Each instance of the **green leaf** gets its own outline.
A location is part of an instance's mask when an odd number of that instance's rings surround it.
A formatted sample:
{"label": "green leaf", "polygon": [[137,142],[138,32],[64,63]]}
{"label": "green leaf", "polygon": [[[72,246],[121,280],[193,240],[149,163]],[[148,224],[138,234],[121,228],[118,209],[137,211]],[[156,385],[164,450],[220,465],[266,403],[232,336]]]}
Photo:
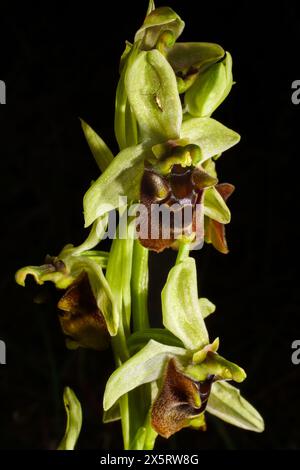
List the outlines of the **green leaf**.
{"label": "green leaf", "polygon": [[143,384],[158,380],[161,376],[163,374],[164,366],[168,357],[175,356],[186,356],[187,354],[186,350],[181,348],[168,346],[159,343],[151,339],[146,346],[117,369],[113,373],[110,377],[106,385],[103,404],[104,410],[108,410],[123,395]]}
{"label": "green leaf", "polygon": [[240,138],[239,134],[223,125],[217,121],[211,118],[192,118],[183,122],[181,129],[181,138],[186,139],[191,143],[198,145],[200,147],[202,154],[201,163],[210,158],[232,147],[239,142]]}
{"label": "green leaf", "polygon": [[108,147],[105,143],[101,138],[84,120],[80,119],[82,128],[86,138],[87,142],[97,164],[102,173],[109,165],[114,157],[112,153]]}
{"label": "green leaf", "polygon": [[63,438],[59,445],[57,450],[74,450],[77,441],[80,433],[82,422],[82,411],[80,403],[73,390],[69,387],[65,387],[63,396],[64,404],[67,416],[66,430]]}
{"label": "green leaf", "polygon": [[[130,200],[139,200],[139,191],[141,178],[142,178],[146,144],[145,143],[137,146],[130,147],[123,150],[115,157],[110,165],[98,179],[92,185],[86,193],[83,200],[85,220],[85,226],[88,227],[96,219],[109,211],[127,204]],[[121,196],[127,196],[128,201],[120,201]]]}
{"label": "green leaf", "polygon": [[186,348],[190,350],[199,349],[208,344],[209,340],[208,335],[200,308],[198,298],[197,277],[195,260],[189,257],[185,259],[170,270],[167,281],[162,292],[162,299],[163,321],[164,326],[183,342]]}
{"label": "green leaf", "polygon": [[222,61],[212,65],[202,73],[200,73],[194,83],[187,91],[185,95],[185,101],[187,112],[196,117],[203,117],[210,116],[221,103],[222,103],[229,93],[232,86],[232,75],[231,71],[232,63],[231,57],[229,53],[227,53],[226,58]]}
{"label": "green leaf", "polygon": [[132,354],[146,345],[150,339],[152,339],[160,343],[171,346],[184,347],[181,341],[169,331],[165,329],[159,328],[148,328],[143,330],[135,332],[128,337],[127,343],[130,353]]}
{"label": "green leaf", "polygon": [[224,57],[225,53],[224,49],[220,46],[218,44],[201,42],[191,42],[187,43],[176,43],[172,49],[168,53],[167,58],[176,73],[181,71],[183,74],[188,73],[191,68],[197,71],[205,69],[208,66],[218,61]]}
{"label": "green leaf", "polygon": [[200,298],[199,301],[199,305],[202,315],[203,318],[205,318],[209,316],[210,314],[214,313],[216,308],[214,304],[206,298]]}
{"label": "green leaf", "polygon": [[264,423],[263,419],[253,406],[242,397],[239,390],[226,382],[217,382],[213,384],[207,407],[208,412],[229,423],[244,429],[256,432],[262,432],[264,429]]}
{"label": "green leaf", "polygon": [[157,50],[153,50],[148,52],[141,52],[128,68],[126,74],[125,81],[125,85],[129,101],[136,118],[143,137],[154,139],[153,144],[179,138],[180,128],[182,120],[182,109],[177,87],[176,77],[171,67],[163,55]]}
{"label": "green leaf", "polygon": [[172,31],[175,41],[182,32],[185,24],[177,14],[170,7],[160,7],[153,10],[154,4],[152,5],[149,4],[147,15],[141,28],[137,32],[135,36],[135,42],[140,42],[141,49],[146,50],[153,49],[156,45],[159,38],[164,31]]}

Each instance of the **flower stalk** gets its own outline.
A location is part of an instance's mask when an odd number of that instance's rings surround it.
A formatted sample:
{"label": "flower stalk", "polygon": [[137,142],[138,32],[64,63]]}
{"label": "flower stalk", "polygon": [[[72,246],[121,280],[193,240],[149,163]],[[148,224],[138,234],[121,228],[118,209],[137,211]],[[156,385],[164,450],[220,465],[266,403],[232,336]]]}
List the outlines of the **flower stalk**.
{"label": "flower stalk", "polygon": [[[68,348],[89,347],[100,351],[111,344],[116,368],[108,379],[103,398],[103,422],[121,421],[124,449],[141,450],[153,449],[158,435],[167,438],[186,427],[206,431],[206,412],[210,413],[240,428],[261,432],[264,427],[262,416],[240,395],[239,390],[229,382],[242,382],[247,376],[241,367],[219,355],[219,337],[211,341],[207,327],[207,317],[215,311],[215,306],[208,299],[199,296],[196,264],[191,252],[211,243],[221,253],[229,252],[224,231],[231,217],[226,201],[234,189],[232,184],[218,182],[217,159],[240,140],[240,136],[210,116],[229,94],[233,83],[231,55],[218,45],[210,43],[182,43],[178,41],[185,24],[170,7],[155,8],[154,2],[150,0],[146,17],[132,44],[127,42],[120,64],[120,78],[116,92],[114,129],[120,151],[115,157],[104,142],[88,124],[81,120],[82,129],[101,173],[88,190],[83,199],[85,227],[90,227],[89,235],[80,246],[67,245],[57,257],[46,258],[45,265],[24,267],[16,273],[16,281],[24,286],[27,275],[32,275],[39,285],[51,280],[64,293],[57,307],[62,311],[60,321]],[[149,254],[171,248],[178,251],[175,264],[170,270],[161,294],[162,328],[151,328],[152,312],[148,297],[149,285]],[[59,448],[75,448],[81,425],[81,408],[75,394],[66,389],[73,406],[69,413],[66,435]],[[116,228],[109,253],[104,252],[98,247],[108,230],[110,213],[116,211],[120,225]]]}

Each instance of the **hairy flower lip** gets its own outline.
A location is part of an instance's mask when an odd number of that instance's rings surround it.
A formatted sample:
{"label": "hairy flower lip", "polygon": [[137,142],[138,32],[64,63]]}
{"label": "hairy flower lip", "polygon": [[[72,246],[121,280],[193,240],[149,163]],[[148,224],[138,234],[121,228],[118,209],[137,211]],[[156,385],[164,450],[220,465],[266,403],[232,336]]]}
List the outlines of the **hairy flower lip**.
{"label": "hairy flower lip", "polygon": [[[216,184],[217,179],[205,172],[202,167],[190,166],[183,166],[176,164],[173,165],[169,174],[165,175],[160,174],[157,170],[149,165],[145,166],[141,184],[140,202],[146,209],[146,215],[144,211],[142,224],[147,227],[147,234],[139,237],[141,244],[147,248],[158,252],[162,251],[166,248],[175,247],[177,239],[182,237],[195,238],[195,236],[202,239],[204,228],[199,227],[196,211],[198,204],[201,208],[205,188]],[[167,221],[169,225],[168,236],[164,236],[166,228],[162,219],[155,216],[158,208],[165,212]],[[190,214],[186,212],[189,208]],[[153,233],[158,234],[154,237]]]}
{"label": "hairy flower lip", "polygon": [[87,273],[83,271],[69,287],[61,298],[58,303],[59,315],[59,319],[63,333],[66,335],[66,339],[72,342],[72,347],[79,346],[99,350],[105,349],[109,343],[109,336],[106,324],[102,312],[99,310],[92,292]]}
{"label": "hairy flower lip", "polygon": [[151,415],[151,423],[154,429],[162,436],[167,438],[181,429],[190,425],[190,420],[201,415],[205,411],[210,393],[212,384],[215,379],[214,375],[209,375],[205,381],[197,381],[188,376],[180,369],[176,360],[171,357],[167,365],[163,381],[162,387],[153,405]]}

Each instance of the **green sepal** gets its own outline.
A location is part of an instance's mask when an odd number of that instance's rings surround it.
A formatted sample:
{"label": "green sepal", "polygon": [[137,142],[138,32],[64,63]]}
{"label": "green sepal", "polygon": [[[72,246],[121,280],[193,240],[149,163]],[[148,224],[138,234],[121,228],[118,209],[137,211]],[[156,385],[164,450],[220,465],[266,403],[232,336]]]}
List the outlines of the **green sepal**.
{"label": "green sepal", "polygon": [[161,344],[151,339],[146,346],[115,370],[108,380],[105,390],[103,402],[103,406],[104,410],[108,410],[123,395],[143,384],[158,380],[162,376],[167,358],[174,356],[186,357],[188,353],[185,349]]}
{"label": "green sepal", "polygon": [[148,52],[143,51],[139,53],[135,60],[127,67],[125,79],[125,85],[128,99],[137,121],[143,138],[149,138],[153,140],[153,144],[179,138],[180,128],[182,120],[182,109],[180,100],[177,89],[177,84],[174,72],[165,57],[157,50],[153,50]]}
{"label": "green sepal", "polygon": [[197,277],[195,260],[189,257],[185,259],[170,270],[167,281],[162,292],[162,300],[163,322],[164,326],[183,342],[183,343],[188,350],[192,350],[199,349],[208,344],[209,340],[208,335],[199,304],[198,296]]}
{"label": "green sepal", "polygon": [[217,382],[212,385],[211,392],[207,407],[207,411],[217,417],[231,424],[244,429],[256,432],[264,432],[264,422],[262,417],[252,405],[242,397],[239,390],[227,382]]}
{"label": "green sepal", "polygon": [[[117,155],[109,166],[104,172],[92,185],[86,193],[83,200],[85,221],[85,226],[87,227],[94,222],[95,219],[112,210],[119,207],[119,208],[133,200],[139,200],[139,189],[144,167],[143,164],[144,159],[147,154],[145,150],[148,144],[144,143],[139,145],[127,148],[123,150]],[[125,197],[124,201],[119,199]],[[126,196],[128,199],[126,202]]]}
{"label": "green sepal", "polygon": [[211,118],[191,118],[182,122],[181,133],[181,138],[189,141],[190,143],[198,145],[201,149],[202,155],[200,163],[202,163],[208,159],[232,147],[238,143],[240,139],[239,134],[223,125],[217,121]]}

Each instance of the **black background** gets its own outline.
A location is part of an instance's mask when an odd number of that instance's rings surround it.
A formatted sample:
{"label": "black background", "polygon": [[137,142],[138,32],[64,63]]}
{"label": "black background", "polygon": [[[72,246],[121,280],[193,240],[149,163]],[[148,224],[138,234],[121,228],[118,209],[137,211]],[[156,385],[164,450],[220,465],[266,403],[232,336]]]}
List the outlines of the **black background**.
{"label": "black background", "polygon": [[[126,39],[130,40],[142,22],[147,6],[145,2],[50,2],[1,5],[0,30],[0,77],[7,85],[7,104],[0,107],[1,203],[1,297],[0,336],[7,344],[7,365],[0,365],[0,449],[54,449],[64,432],[63,387],[68,384],[74,387],[83,405],[84,423],[78,446],[82,449],[113,449],[121,447],[121,433],[119,424],[101,424],[101,401],[105,383],[113,367],[111,352],[67,351],[59,329],[54,303],[40,306],[32,302],[37,289],[30,281],[27,290],[14,284],[14,273],[19,267],[30,264],[42,264],[46,253],[57,254],[66,242],[77,244],[85,237],[82,212],[82,196],[98,172],[83,136],[78,117],[85,119],[106,141],[115,153],[117,149],[113,134],[114,94],[118,78],[118,61]],[[300,23],[296,1],[271,3],[250,1],[202,2],[171,0],[167,2],[156,1],[159,7],[168,2],[187,23],[181,40],[218,42],[233,55],[235,85],[230,95],[213,117],[242,134],[241,144],[224,154],[218,164],[220,180],[233,183],[237,189],[231,199],[232,221],[227,230],[230,253],[225,257],[207,246],[197,255],[200,292],[217,304],[217,312],[208,322],[211,338],[220,336],[222,354],[243,366],[249,375],[241,388],[243,393],[265,417],[266,431],[260,435],[237,429],[209,417],[207,433],[185,430],[168,440],[158,439],[156,448],[175,449],[300,449],[299,416],[299,367],[291,363],[291,342],[300,338],[298,298],[298,209],[299,205],[297,164],[300,108],[291,103],[291,82],[299,78],[299,35]],[[176,254],[168,250],[161,255],[151,255],[151,314],[157,326],[160,313],[159,293]],[[47,288],[48,295],[53,299],[54,293]]]}

